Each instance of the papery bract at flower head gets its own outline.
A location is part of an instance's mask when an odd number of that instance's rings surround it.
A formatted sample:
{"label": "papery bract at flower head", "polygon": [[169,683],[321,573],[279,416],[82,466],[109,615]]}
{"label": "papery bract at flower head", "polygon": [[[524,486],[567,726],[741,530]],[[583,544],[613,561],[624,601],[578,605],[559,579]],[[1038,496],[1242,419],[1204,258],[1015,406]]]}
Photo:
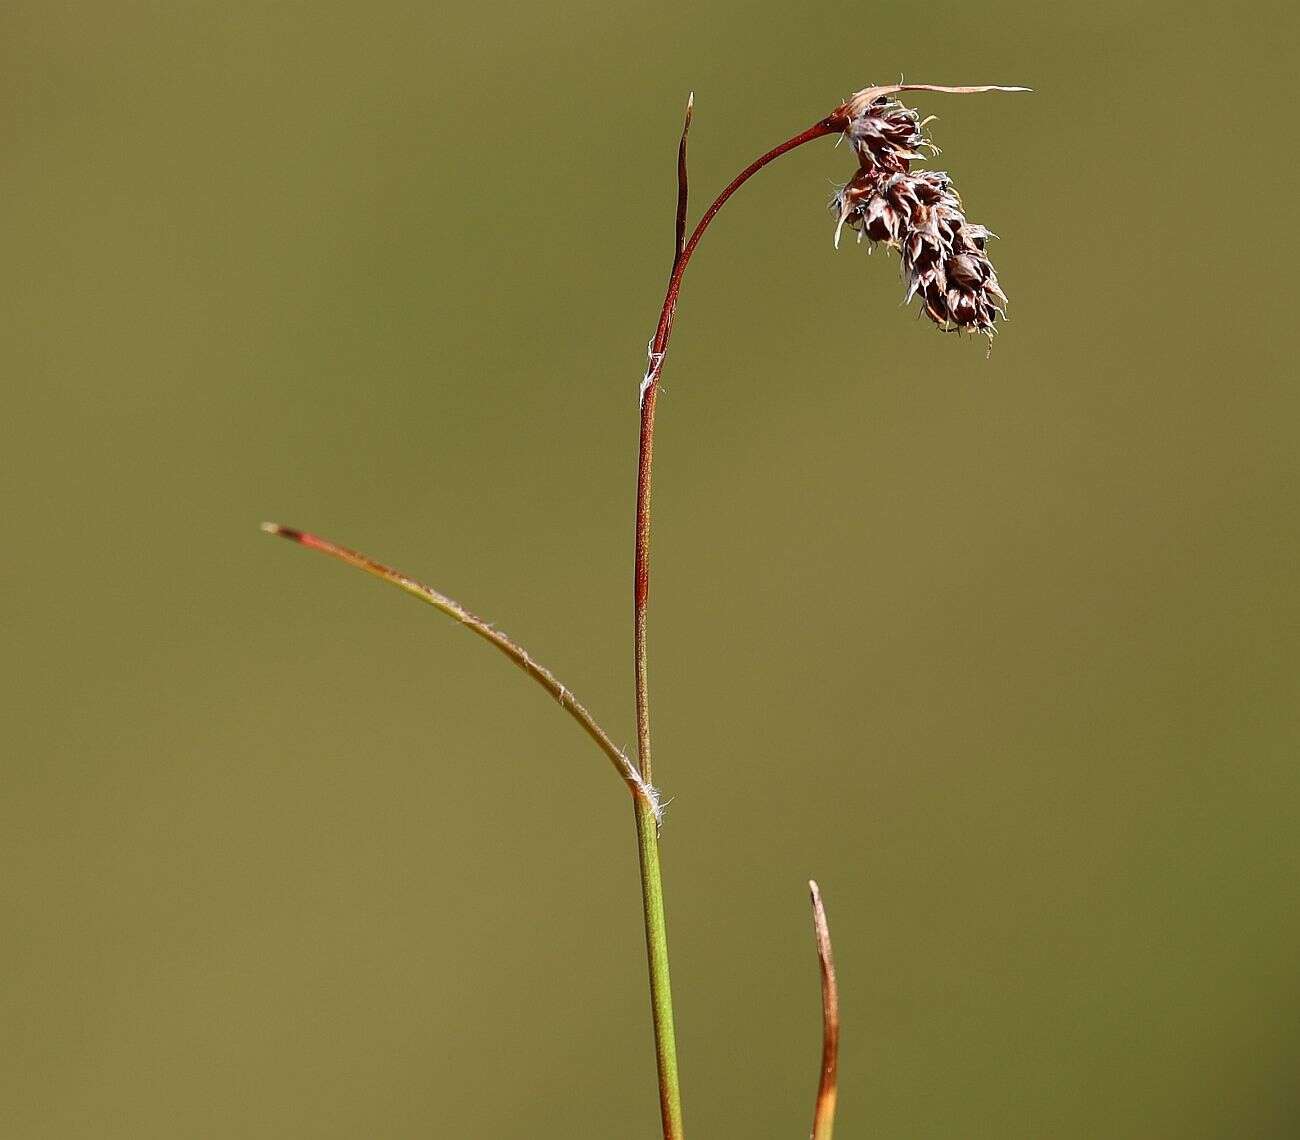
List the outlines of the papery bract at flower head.
{"label": "papery bract at flower head", "polygon": [[906,91],[924,91],[955,94],[967,94],[993,92],[1027,92],[1032,89],[1026,87],[990,85],[974,86],[951,86],[924,84],[896,84],[898,85],[871,86],[854,93],[833,112],[830,118],[837,121],[843,119],[847,123],[861,115],[873,104],[883,98]]}

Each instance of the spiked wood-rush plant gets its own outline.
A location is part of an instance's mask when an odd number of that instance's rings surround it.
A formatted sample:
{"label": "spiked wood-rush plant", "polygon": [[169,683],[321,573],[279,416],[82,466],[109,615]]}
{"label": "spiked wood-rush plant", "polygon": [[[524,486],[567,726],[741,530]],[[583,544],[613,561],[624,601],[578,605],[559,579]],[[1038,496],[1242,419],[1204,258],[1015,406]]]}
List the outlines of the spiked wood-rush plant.
{"label": "spiked wood-rush plant", "polygon": [[[947,173],[912,169],[927,151],[939,153],[923,130],[929,121],[894,97],[905,91],[964,93],[1028,90],[1020,87],[948,87],[920,84],[900,84],[859,90],[823,118],[759,156],[724,187],[688,234],[687,144],[694,100],[689,99],[678,147],[674,250],[666,293],[648,352],[648,363],[639,388],[640,421],[636,495],[633,591],[633,671],[637,740],[636,761],[626,755],[566,686],[513,640],[451,598],[364,555],[307,532],[273,523],[262,524],[264,530],[347,563],[399,588],[439,610],[496,647],[552,695],[606,756],[631,795],[637,838],[662,1127],[665,1140],[684,1138],[659,843],[664,811],[652,761],[647,636],[650,571],[651,500],[656,403],[685,273],[706,231],[731,196],[754,175],[781,156],[813,140],[838,134],[849,140],[859,168],[833,200],[836,245],[845,225],[870,242],[898,250],[908,300],[919,296],[928,317],[943,330],[994,336],[996,321],[1005,318],[1007,301],[985,252],[990,230],[968,221]],[[839,1024],[838,993],[827,920],[816,882],[810,886],[823,997],[823,1047],[811,1140],[831,1140],[837,1095]]]}

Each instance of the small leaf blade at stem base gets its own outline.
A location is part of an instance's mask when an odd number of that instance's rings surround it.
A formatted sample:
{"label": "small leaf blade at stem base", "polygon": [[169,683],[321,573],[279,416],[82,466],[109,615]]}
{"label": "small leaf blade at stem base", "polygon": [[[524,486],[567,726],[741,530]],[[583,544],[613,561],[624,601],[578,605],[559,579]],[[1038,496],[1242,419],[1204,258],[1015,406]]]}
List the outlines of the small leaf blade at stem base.
{"label": "small leaf blade at stem base", "polygon": [[838,990],[829,929],[819,887],[815,881],[810,881],[809,886],[813,911],[814,927],[821,979],[823,1030],[821,1069],[815,1107],[811,1140],[832,1140],[838,1088],[838,1053],[840,1028]]}

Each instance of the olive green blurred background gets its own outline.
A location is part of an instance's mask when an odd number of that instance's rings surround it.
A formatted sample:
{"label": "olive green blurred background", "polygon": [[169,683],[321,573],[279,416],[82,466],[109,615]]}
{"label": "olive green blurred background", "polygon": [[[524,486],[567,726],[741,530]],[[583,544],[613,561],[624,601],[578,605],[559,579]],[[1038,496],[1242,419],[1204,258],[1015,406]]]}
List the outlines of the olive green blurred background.
{"label": "olive green blurred background", "polygon": [[542,693],[462,629],[356,573],[258,534],[263,517],[319,530],[436,583],[517,636],[579,693],[621,742],[632,743],[629,594],[637,384],[670,257],[674,150],[685,95],[696,91],[695,210],[742,164],[868,82],[1028,83],[1033,96],[918,97],[974,220],[990,225],[1013,316],[991,357],[900,309],[896,261],[832,245],[826,201],[853,163],[827,141],[795,153],[743,191],[710,234],[688,281],[661,405],[652,639],[657,776],[673,799],[664,840],[688,1125],[697,1138],[804,1136],[818,1067],[818,996],[804,881],[822,881],[841,963],[844,1016],[843,1137],[1270,1137],[1300,1133],[1297,704],[1299,630],[1291,82],[1296,21],[1282,5],[1140,4],[715,4],[65,3],[6,3],[0,25],[5,522],[0,1131],[17,1138],[656,1136],[657,1119],[630,811],[605,761]]}

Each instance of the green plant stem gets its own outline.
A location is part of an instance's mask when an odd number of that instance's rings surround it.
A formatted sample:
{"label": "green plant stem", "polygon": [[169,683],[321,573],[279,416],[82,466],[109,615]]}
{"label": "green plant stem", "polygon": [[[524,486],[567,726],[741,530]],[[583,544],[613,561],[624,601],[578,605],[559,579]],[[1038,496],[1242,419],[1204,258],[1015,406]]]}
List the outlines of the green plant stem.
{"label": "green plant stem", "polygon": [[644,918],[663,1134],[666,1140],[682,1140],[684,1133],[678,1070],[665,915],[659,849],[658,826],[654,804],[644,795],[636,794],[634,800],[642,889]]}

